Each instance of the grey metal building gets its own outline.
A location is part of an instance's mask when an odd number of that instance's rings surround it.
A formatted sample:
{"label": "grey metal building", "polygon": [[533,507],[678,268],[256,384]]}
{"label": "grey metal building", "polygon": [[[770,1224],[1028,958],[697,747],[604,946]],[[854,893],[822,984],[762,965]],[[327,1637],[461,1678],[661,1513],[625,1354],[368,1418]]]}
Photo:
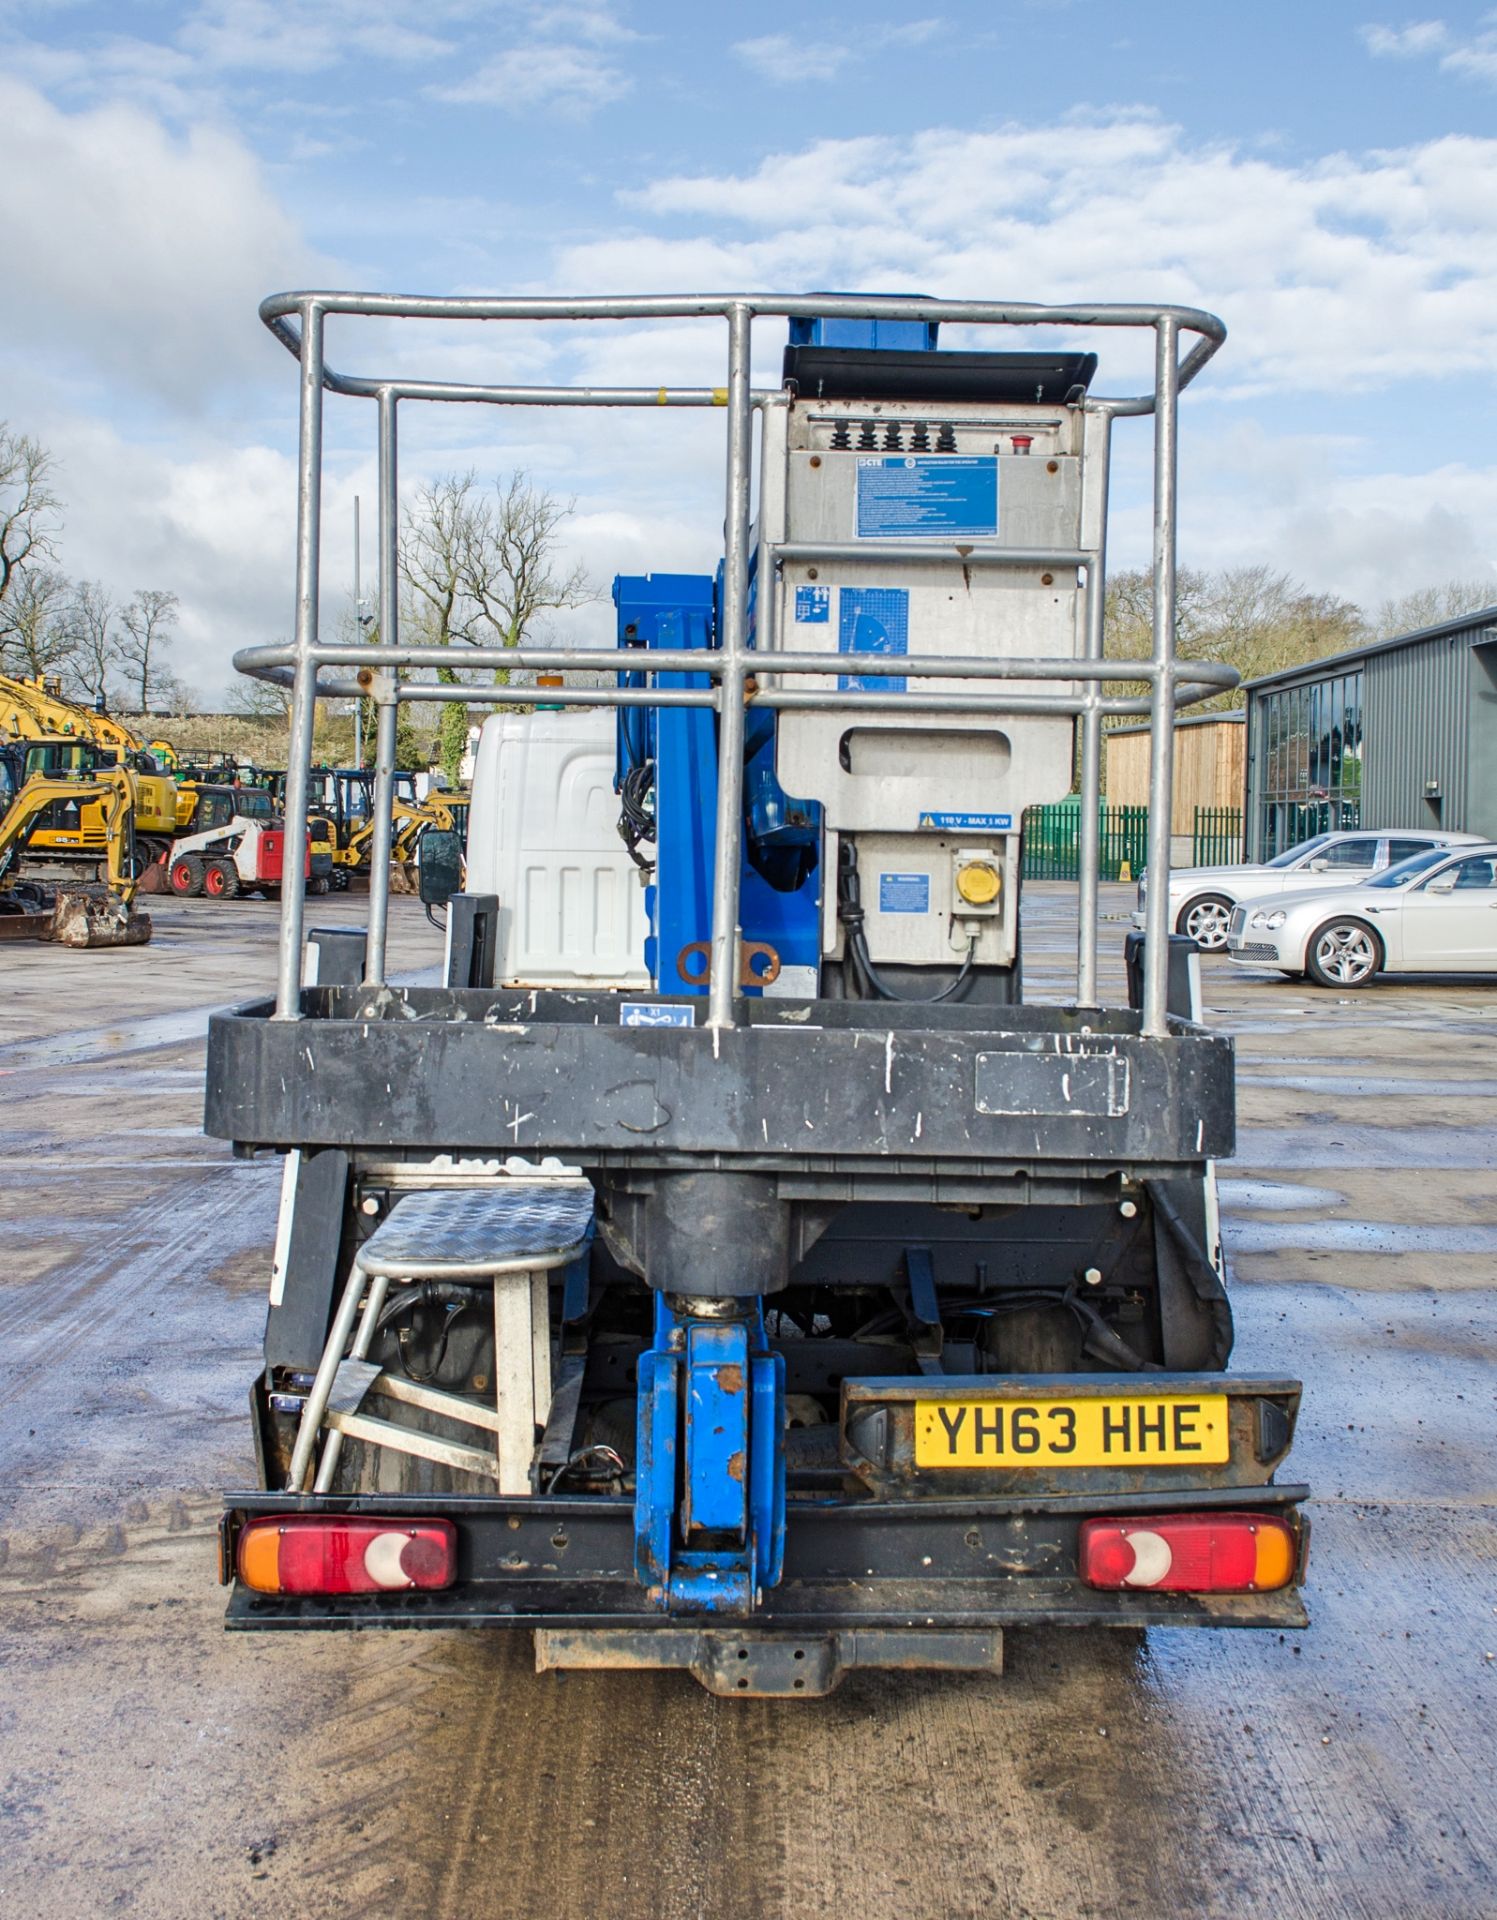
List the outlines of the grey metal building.
{"label": "grey metal building", "polygon": [[1244,818],[1246,859],[1264,859],[1325,829],[1353,826],[1445,829],[1477,832],[1497,839],[1497,605],[1429,628],[1248,682]]}

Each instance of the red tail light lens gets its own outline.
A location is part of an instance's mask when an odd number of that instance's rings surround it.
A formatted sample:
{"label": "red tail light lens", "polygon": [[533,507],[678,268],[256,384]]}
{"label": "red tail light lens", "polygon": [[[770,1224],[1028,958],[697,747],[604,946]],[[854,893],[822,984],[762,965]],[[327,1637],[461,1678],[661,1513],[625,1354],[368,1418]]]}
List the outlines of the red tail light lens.
{"label": "red tail light lens", "polygon": [[238,1577],[255,1592],[309,1595],[438,1590],[452,1585],[456,1572],[456,1529],[451,1522],[438,1519],[415,1522],[394,1518],[303,1515],[252,1521],[241,1532],[237,1552]]}
{"label": "red tail light lens", "polygon": [[1204,1513],[1195,1515],[1152,1515],[1134,1520],[1093,1519],[1082,1524],[1079,1540],[1079,1572],[1084,1583],[1098,1589],[1218,1593],[1275,1591],[1291,1583],[1296,1561],[1296,1541],[1290,1526],[1278,1516],[1247,1513]]}

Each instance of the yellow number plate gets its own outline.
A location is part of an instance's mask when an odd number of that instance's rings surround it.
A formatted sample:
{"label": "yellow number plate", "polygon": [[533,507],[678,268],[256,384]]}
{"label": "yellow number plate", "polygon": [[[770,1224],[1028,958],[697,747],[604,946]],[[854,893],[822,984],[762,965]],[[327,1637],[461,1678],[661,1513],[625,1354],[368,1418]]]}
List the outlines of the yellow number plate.
{"label": "yellow number plate", "polygon": [[915,1406],[915,1460],[918,1467],[1052,1468],[1157,1465],[1220,1465],[1229,1461],[1228,1400],[1225,1395],[1014,1400],[922,1400]]}

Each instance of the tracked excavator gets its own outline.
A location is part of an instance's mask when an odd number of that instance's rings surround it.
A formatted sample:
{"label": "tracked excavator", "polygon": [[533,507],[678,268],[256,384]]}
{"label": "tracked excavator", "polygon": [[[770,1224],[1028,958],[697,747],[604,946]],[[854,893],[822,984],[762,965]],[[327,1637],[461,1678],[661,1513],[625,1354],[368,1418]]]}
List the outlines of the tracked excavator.
{"label": "tracked excavator", "polygon": [[[177,788],[155,755],[132,730],[109,714],[65,698],[55,676],[15,677],[0,675],[0,741],[23,747],[27,775],[95,775],[113,764],[127,767],[134,775],[133,860],[140,870],[163,854],[177,831]],[[84,800],[74,790],[67,799],[53,801],[30,835],[30,855],[52,863],[99,871],[101,878],[107,866],[108,836],[104,799]]]}
{"label": "tracked excavator", "polygon": [[[26,772],[24,756],[14,747],[0,747],[0,941],[23,939],[51,941],[72,948],[110,948],[148,944],[152,921],[133,907],[136,886],[133,823],[138,801],[138,777],[126,766],[107,767],[78,779]],[[38,825],[57,806],[69,807],[81,803],[97,807],[102,824],[107,882],[106,886],[52,885],[22,878],[19,869]]]}

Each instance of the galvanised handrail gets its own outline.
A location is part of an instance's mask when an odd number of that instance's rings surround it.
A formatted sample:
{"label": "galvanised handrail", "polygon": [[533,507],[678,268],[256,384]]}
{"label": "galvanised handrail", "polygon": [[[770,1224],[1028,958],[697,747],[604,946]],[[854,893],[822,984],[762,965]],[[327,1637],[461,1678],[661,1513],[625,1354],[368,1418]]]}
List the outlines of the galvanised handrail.
{"label": "galvanised handrail", "polygon": [[[1151,745],[1148,902],[1142,1029],[1148,1036],[1166,1033],[1168,869],[1174,709],[1237,684],[1236,671],[1213,663],[1178,663],[1174,648],[1177,396],[1225,340],[1223,323],[1198,308],[1111,303],[1066,306],[879,296],[738,294],[564,298],[411,296],[326,290],[283,293],[261,303],[261,318],[298,361],[300,372],[296,623],[291,645],[245,649],[235,657],[242,671],[291,686],[293,694],[284,817],[290,845],[306,837],[315,700],[366,694],[376,701],[374,820],[366,978],[384,979],[397,706],[402,698],[499,706],[528,703],[521,695],[400,679],[394,670],[452,664],[450,650],[399,645],[397,409],[401,400],[527,406],[722,408],[727,414],[723,615],[718,649],[651,655],[646,671],[705,674],[709,688],[548,688],[550,704],[712,706],[719,713],[718,792],[728,796],[741,790],[747,707],[1070,714],[1081,717],[1082,822],[1078,1002],[1096,1003],[1097,807],[1102,717],[1148,711]],[[748,643],[752,414],[775,397],[750,386],[751,322],[759,317],[921,320],[973,326],[1151,329],[1155,336],[1155,387],[1145,396],[1086,399],[1085,409],[1102,419],[1154,415],[1153,646],[1147,661],[1107,662],[1101,657],[1107,459],[1096,479],[1099,545],[1044,557],[1086,569],[1086,647],[1075,661],[904,656],[896,663],[859,660],[860,681],[883,674],[965,680],[1065,680],[1081,693],[907,692],[749,685],[754,665],[767,676],[830,675],[825,656],[756,652]],[[420,381],[340,373],[328,364],[324,343],[328,316],[407,320],[572,322],[700,318],[727,322],[727,378],[724,387],[601,388]],[[323,395],[329,392],[376,402],[379,452],[379,644],[321,643],[319,633]],[[734,1025],[742,810],[725,803],[716,818],[708,1025],[717,1031]],[[299,1019],[304,877],[294,862],[282,895],[275,1018]],[[464,648],[463,664],[595,672],[611,656],[592,648]],[[982,565],[1030,565],[1030,552],[982,549]],[[1148,696],[1106,696],[1104,686],[1117,681],[1145,682]],[[324,666],[356,666],[353,679],[323,679]],[[870,541],[858,553],[877,559],[886,549]],[[1198,336],[1182,361],[1180,334]]]}

